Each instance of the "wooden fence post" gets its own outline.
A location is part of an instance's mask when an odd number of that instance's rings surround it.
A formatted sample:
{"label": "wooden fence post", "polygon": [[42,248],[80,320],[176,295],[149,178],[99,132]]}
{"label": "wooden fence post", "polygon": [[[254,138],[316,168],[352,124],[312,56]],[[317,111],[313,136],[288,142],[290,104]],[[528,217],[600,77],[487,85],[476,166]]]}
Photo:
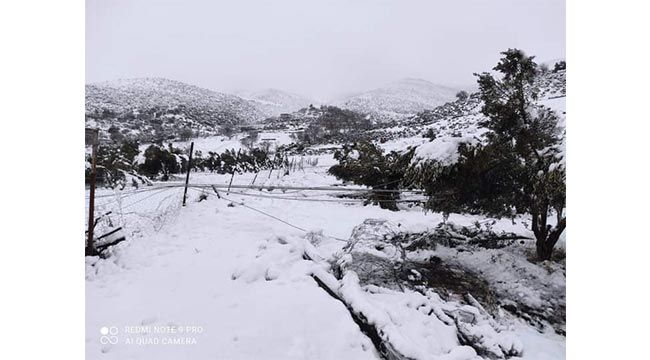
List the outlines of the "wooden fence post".
{"label": "wooden fence post", "polygon": [[227,195],[229,195],[229,193],[233,180],[235,173],[234,168],[232,174],[227,191]]}
{"label": "wooden fence post", "polygon": [[96,256],[98,253],[94,243],[94,229],[95,225],[94,220],[94,205],[96,181],[96,161],[99,139],[98,135],[99,133],[98,129],[90,129],[86,128],[86,143],[90,142],[92,145],[92,153],[90,181],[89,210],[86,250],[85,251],[86,256]]}
{"label": "wooden fence post", "polygon": [[191,144],[188,162],[187,167],[187,171],[185,185],[182,206],[186,206],[186,198],[189,180],[191,170],[192,160],[193,148],[194,144],[192,141]]}

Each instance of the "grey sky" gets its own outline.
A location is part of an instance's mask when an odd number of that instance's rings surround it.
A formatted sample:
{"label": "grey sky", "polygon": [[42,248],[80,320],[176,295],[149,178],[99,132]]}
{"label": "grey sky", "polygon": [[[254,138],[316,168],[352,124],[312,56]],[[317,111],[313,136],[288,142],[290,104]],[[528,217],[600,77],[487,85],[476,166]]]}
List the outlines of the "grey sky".
{"label": "grey sky", "polygon": [[474,83],[472,73],[490,69],[499,58],[499,52],[509,47],[521,48],[543,60],[565,57],[565,2],[561,0],[468,0],[425,1],[335,0],[326,1],[286,0],[267,1],[235,0],[86,0],[86,82],[93,82],[123,78],[153,76],[165,77],[216,90],[253,89],[272,87],[325,99],[344,93],[373,88],[404,77],[415,77],[446,85],[463,86]]}

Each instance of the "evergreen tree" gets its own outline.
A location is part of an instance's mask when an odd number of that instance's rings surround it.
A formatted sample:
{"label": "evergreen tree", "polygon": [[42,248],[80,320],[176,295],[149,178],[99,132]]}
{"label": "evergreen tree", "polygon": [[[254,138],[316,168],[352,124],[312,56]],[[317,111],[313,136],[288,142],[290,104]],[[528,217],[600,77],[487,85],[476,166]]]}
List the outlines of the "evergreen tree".
{"label": "evergreen tree", "polygon": [[[477,74],[481,98],[484,103],[482,110],[487,119],[483,125],[489,130],[484,143],[476,145],[462,144],[458,147],[459,161],[449,166],[439,167],[430,173],[423,185],[430,196],[427,207],[440,211],[449,212],[464,211],[472,213],[486,213],[490,215],[500,217],[526,213],[532,215],[532,229],[536,238],[537,257],[541,260],[549,260],[555,245],[566,226],[565,205],[565,170],[561,164],[560,153],[561,138],[557,127],[557,117],[553,111],[536,103],[537,91],[534,86],[535,75],[538,70],[533,58],[525,55],[521,50],[509,49],[493,70],[502,74],[499,80],[489,73]],[[556,224],[552,226],[546,222],[553,213],[556,218]]]}
{"label": "evergreen tree", "polygon": [[139,142],[135,139],[126,139],[121,142],[120,151],[125,160],[132,168],[135,163],[135,159],[139,153]]}
{"label": "evergreen tree", "polygon": [[144,174],[150,177],[155,178],[158,174],[162,174],[161,180],[165,181],[169,179],[169,175],[181,172],[181,168],[174,152],[179,150],[173,148],[170,143],[169,147],[169,151],[161,147],[155,145],[151,145],[145,150],[144,155],[145,160],[143,164],[140,165],[140,171]]}
{"label": "evergreen tree", "polygon": [[[345,181],[351,181],[356,184],[368,186],[375,190],[399,190],[408,165],[414,152],[410,149],[405,155],[393,151],[385,155],[382,149],[370,142],[361,142],[353,145],[347,145],[335,152],[334,157],[340,163],[331,167],[327,172]],[[373,191],[372,201],[379,204],[381,208],[397,211],[398,209],[396,202],[400,197],[398,192],[381,192]]]}

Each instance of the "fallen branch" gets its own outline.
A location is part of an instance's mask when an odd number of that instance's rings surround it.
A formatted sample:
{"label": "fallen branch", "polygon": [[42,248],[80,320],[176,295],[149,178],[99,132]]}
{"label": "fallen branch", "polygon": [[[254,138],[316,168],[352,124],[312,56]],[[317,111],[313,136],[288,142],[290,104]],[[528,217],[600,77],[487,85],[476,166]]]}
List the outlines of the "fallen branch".
{"label": "fallen branch", "polygon": [[94,240],[99,240],[106,237],[111,235],[123,229],[121,228],[123,227],[119,227],[115,229],[105,234],[104,234]]}
{"label": "fallen branch", "polygon": [[101,253],[110,247],[118,244],[121,242],[126,240],[126,237],[123,236],[111,242],[96,246],[96,250]]}
{"label": "fallen branch", "polygon": [[344,304],[344,305],[350,314],[353,320],[359,327],[362,333],[364,333],[370,339],[381,358],[385,360],[410,360],[412,359],[401,354],[388,342],[381,338],[380,332],[374,325],[368,322],[366,317],[360,312],[355,312],[339,295],[317,276],[313,273],[311,277],[315,280],[319,287],[326,291],[330,296]]}
{"label": "fallen branch", "polygon": [[[372,342],[377,352],[383,360],[412,360],[412,359],[401,354],[387,341],[382,338],[381,333],[373,324],[369,323],[367,319],[362,312],[357,312],[340,296],[336,290],[327,285],[327,282],[320,279],[317,274],[311,274],[312,277],[320,288],[321,288],[333,298],[341,302],[346,308],[350,314],[353,320],[359,327],[362,333],[364,333]],[[308,250],[303,253],[303,258],[307,260],[314,261],[313,257],[308,254]]]}

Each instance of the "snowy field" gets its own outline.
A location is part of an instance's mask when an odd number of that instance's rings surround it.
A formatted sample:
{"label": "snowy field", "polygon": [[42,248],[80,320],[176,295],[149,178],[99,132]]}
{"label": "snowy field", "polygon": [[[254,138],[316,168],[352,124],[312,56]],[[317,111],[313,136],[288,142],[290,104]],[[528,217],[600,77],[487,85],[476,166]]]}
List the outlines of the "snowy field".
{"label": "snowy field", "polygon": [[[108,259],[86,258],[86,355],[90,359],[381,359],[371,339],[361,331],[344,304],[331,296],[314,281],[314,273],[331,280],[323,266],[343,250],[356,227],[367,219],[384,219],[401,231],[414,232],[433,229],[444,220],[441,214],[423,212],[421,208],[401,205],[402,211],[393,212],[352,199],[340,199],[335,191],[233,189],[229,194],[219,189],[220,198],[210,189],[189,188],[187,206],[181,207],[182,187],[163,187],[168,183],[155,183],[152,187],[128,188],[122,191],[98,190],[97,214],[113,211],[101,222],[123,227],[127,240],[110,249]],[[473,348],[460,344],[454,323],[444,314],[430,315],[436,309],[447,311],[474,308],[431,295],[360,286],[349,273],[338,286],[341,296],[365,311],[397,349],[415,359],[480,359]],[[543,301],[545,292],[534,290],[540,282],[563,292],[564,276],[525,260],[534,244],[528,243],[511,249],[478,251],[474,256],[441,246],[434,253],[444,260],[475,267],[496,283],[533,303]],[[548,329],[540,330],[517,318],[508,317],[497,326],[491,319],[470,328],[483,336],[483,343],[503,349],[519,349],[520,359],[564,359],[565,338]],[[278,171],[236,175],[232,184],[276,186],[308,187],[343,185],[325,171],[334,161],[330,154],[320,155],[318,165],[285,175]],[[236,140],[195,139],[195,150],[221,151],[235,146]],[[195,184],[228,184],[231,175],[192,173],[190,183]],[[531,236],[522,219],[497,221],[493,228]],[[482,218],[452,214],[447,221],[467,226]],[[524,272],[522,277],[511,278],[508,271]],[[428,314],[418,310],[424,306],[432,309]]]}

